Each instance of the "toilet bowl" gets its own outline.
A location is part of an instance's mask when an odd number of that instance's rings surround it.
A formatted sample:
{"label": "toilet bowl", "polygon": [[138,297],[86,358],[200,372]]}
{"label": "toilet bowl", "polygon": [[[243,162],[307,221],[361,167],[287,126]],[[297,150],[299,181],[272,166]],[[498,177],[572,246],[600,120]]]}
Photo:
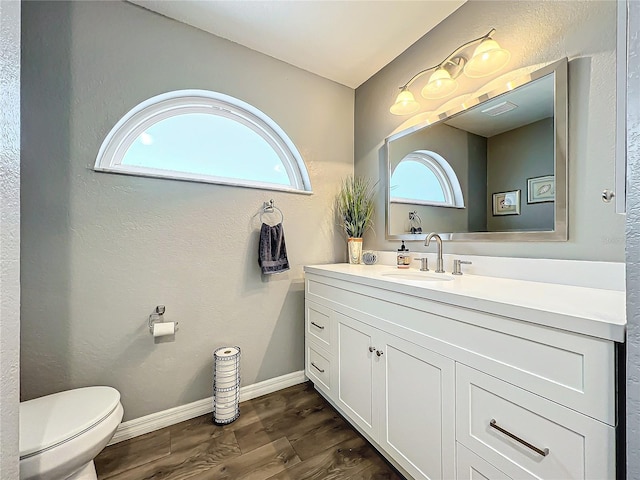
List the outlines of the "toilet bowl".
{"label": "toilet bowl", "polygon": [[104,386],[96,386],[69,390],[20,403],[20,480],[97,480],[93,460],[111,439],[122,419],[123,413],[119,392],[113,388]]}

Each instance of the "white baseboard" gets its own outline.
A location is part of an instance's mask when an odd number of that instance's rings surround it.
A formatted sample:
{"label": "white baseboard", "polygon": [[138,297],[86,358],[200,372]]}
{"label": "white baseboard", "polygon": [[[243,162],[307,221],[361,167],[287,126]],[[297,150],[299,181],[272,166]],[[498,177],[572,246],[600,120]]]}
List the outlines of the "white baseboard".
{"label": "white baseboard", "polygon": [[[117,443],[179,423],[186,420],[213,412],[213,396],[204,399],[184,405],[176,407],[125,422],[121,423],[109,444],[110,445]],[[307,381],[304,371],[298,371],[240,388],[240,402],[248,400],[286,388]]]}

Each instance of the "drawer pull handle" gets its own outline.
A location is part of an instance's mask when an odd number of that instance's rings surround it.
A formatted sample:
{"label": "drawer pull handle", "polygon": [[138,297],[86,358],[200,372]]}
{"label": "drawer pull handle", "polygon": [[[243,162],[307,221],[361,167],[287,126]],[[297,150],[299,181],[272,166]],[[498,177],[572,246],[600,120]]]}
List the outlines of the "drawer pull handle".
{"label": "drawer pull handle", "polygon": [[316,363],[311,362],[311,365],[315,368],[321,373],[324,373],[325,371],[325,370],[320,368],[316,365],[314,364]]}
{"label": "drawer pull handle", "polygon": [[548,448],[540,449],[531,444],[508,431],[498,425],[495,419],[491,419],[489,426],[497,430],[518,442],[534,451],[545,458],[550,452]]}
{"label": "drawer pull handle", "polygon": [[312,321],[311,324],[318,328],[318,329],[323,330],[324,330],[325,327],[317,324],[316,323]]}

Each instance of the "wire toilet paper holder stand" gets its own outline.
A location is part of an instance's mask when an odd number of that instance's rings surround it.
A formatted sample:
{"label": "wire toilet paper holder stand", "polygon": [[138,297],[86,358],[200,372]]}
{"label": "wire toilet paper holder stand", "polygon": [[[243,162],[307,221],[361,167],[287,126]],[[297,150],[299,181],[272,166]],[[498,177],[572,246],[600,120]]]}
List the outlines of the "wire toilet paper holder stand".
{"label": "wire toilet paper holder stand", "polygon": [[[154,312],[149,316],[148,323],[149,330],[152,335],[154,331],[154,324],[159,323],[164,323],[164,314],[166,309],[164,305],[157,305]],[[175,322],[175,326],[177,327],[179,322]]]}
{"label": "wire toilet paper holder stand", "polygon": [[220,425],[229,424],[237,419],[240,414],[239,404],[240,396],[240,362],[241,350],[239,346],[232,347],[222,347],[215,350],[213,354],[214,359],[213,372],[213,423]]}

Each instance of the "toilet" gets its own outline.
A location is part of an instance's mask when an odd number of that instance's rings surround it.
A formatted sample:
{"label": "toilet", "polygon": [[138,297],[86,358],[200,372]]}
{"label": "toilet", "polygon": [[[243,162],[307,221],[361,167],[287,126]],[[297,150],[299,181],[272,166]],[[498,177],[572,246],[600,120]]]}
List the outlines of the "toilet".
{"label": "toilet", "polygon": [[120,394],[116,389],[105,386],[93,386],[61,392],[20,403],[19,449],[20,453],[20,480],[98,480],[93,460],[112,438],[123,417],[123,408],[120,402]]}

